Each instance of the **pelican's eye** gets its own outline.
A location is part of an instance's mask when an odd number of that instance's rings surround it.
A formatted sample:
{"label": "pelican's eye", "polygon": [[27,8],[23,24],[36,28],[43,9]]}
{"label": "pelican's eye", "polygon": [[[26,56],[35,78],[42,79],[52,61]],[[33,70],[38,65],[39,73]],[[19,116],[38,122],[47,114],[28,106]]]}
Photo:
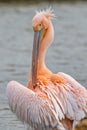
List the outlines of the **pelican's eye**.
{"label": "pelican's eye", "polygon": [[37,26],[40,26],[38,27],[42,29],[43,27],[43,25],[41,23]]}
{"label": "pelican's eye", "polygon": [[41,22],[39,25],[40,26],[42,26]]}
{"label": "pelican's eye", "polygon": [[43,25],[41,23],[37,25],[38,26],[33,27],[34,31],[39,31],[43,29]]}
{"label": "pelican's eye", "polygon": [[41,23],[37,25],[37,29],[40,30],[41,30],[43,29],[43,25]]}

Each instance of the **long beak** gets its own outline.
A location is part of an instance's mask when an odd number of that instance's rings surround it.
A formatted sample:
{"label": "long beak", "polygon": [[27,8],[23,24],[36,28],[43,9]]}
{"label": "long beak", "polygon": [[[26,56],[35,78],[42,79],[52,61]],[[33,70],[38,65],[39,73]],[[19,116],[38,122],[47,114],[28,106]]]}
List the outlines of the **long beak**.
{"label": "long beak", "polygon": [[32,82],[33,88],[36,84],[37,80],[37,76],[38,64],[38,59],[39,55],[40,45],[42,33],[43,30],[39,30],[41,31],[35,31],[34,34],[34,40],[33,45],[32,58]]}

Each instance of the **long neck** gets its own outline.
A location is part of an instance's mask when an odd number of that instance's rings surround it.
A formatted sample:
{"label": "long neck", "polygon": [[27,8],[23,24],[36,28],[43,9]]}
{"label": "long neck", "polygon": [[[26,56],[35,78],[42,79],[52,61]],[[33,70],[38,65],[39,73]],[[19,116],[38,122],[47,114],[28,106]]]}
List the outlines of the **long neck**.
{"label": "long neck", "polygon": [[[40,48],[38,60],[37,69],[37,73],[36,71],[37,75],[41,73],[43,70],[47,70],[49,74],[50,73],[52,72],[48,69],[47,68],[45,64],[45,57],[46,51],[48,47],[52,42],[54,37],[54,31],[51,21],[49,21],[49,25],[48,29],[47,29],[44,37],[40,44]],[[32,79],[32,84],[34,85],[37,79],[36,75],[34,75],[34,71],[33,73],[31,68],[30,75],[30,79]],[[32,76],[33,78],[33,75],[35,79],[33,80]]]}
{"label": "long neck", "polygon": [[45,56],[47,49],[52,42],[54,37],[54,31],[51,21],[49,21],[49,26],[43,39],[41,42],[40,47],[39,58],[38,62],[38,66],[39,70],[43,68],[46,68],[45,61]]}

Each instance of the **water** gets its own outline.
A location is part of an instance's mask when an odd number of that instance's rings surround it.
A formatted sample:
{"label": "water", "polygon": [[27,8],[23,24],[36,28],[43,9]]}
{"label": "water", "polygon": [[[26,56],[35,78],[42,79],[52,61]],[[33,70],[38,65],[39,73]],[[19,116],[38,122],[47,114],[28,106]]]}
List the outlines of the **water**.
{"label": "water", "polygon": [[[34,10],[46,7],[48,5],[46,4],[36,5],[30,6],[0,6],[0,130],[23,130],[26,128],[22,124],[9,109],[6,96],[6,88],[7,84],[9,81],[14,79],[23,84],[26,85],[28,78],[28,74],[29,68],[31,64],[31,54],[33,39],[33,31],[31,26],[31,22],[32,18],[34,15]],[[71,75],[83,85],[87,88],[87,3],[79,3],[75,4],[54,4],[53,7],[55,11],[57,18],[56,20],[53,20],[53,22],[55,30],[55,38],[54,42],[47,52],[46,61],[47,66],[54,72],[62,71]]]}

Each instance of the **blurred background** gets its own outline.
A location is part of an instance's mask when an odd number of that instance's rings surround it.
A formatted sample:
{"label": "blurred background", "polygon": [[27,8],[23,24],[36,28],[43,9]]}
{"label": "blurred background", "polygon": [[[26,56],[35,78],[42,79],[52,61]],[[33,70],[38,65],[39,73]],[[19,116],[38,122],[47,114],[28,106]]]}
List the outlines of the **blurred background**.
{"label": "blurred background", "polygon": [[58,2],[67,2],[65,1],[69,2],[82,1],[87,1],[87,0],[0,0],[0,2],[5,3],[26,3],[24,4],[29,3],[30,4],[31,3],[35,3],[35,5],[38,1],[38,3],[45,2],[49,2],[47,3],[53,2],[51,3]]}
{"label": "blurred background", "polygon": [[78,1],[80,0],[31,0],[0,0],[0,54],[0,130],[25,130],[25,126],[20,122],[10,110],[8,104],[6,94],[6,89],[7,83],[11,80],[15,80],[21,83],[26,86],[28,78],[29,66],[30,68],[31,62],[31,57],[33,38],[33,32],[31,24],[32,19],[35,14],[35,10],[47,9],[50,5],[54,10],[55,15],[56,13],[56,20],[52,20],[55,31],[55,35],[54,42],[48,50],[46,57],[46,63],[49,68],[55,73],[61,71],[66,73],[72,76],[73,77],[84,86],[87,88],[87,4],[86,0]]}

